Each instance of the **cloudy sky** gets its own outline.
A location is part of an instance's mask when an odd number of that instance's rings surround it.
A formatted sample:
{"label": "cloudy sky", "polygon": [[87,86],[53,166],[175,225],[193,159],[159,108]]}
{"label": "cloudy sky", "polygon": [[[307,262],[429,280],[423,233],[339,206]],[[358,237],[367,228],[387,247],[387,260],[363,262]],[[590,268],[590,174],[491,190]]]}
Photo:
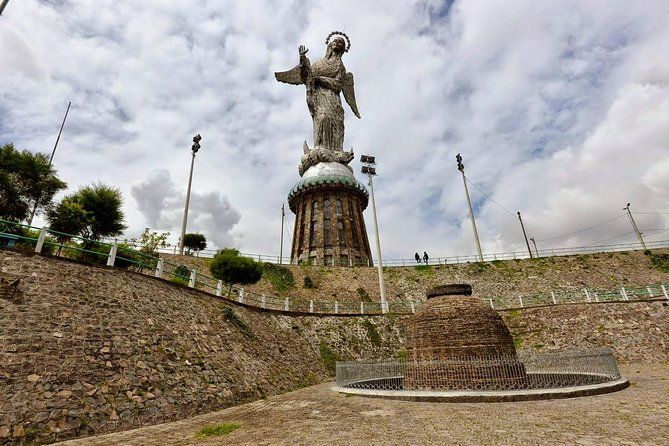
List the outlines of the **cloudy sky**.
{"label": "cloudy sky", "polygon": [[[377,156],[379,163],[375,185],[384,258],[401,258],[426,249],[433,257],[475,252],[460,175],[454,157],[463,154],[478,224],[484,252],[523,250],[524,243],[515,212],[520,210],[529,233],[544,248],[635,241],[623,208],[628,201],[647,240],[669,240],[669,10],[669,1],[562,0],[370,1],[309,1],[11,0],[0,20],[0,144],[11,142],[32,151],[50,152],[68,101],[73,103],[54,163],[71,190],[98,181],[119,187],[124,193],[129,237],[147,227],[179,233],[189,166],[191,138],[197,132],[204,137],[196,161],[189,231],[201,231],[218,247],[233,245],[248,253],[278,254],[281,204],[298,177],[297,168],[304,138],[311,144],[311,124],[301,87],[276,83],[272,73],[292,68],[297,62],[297,46],[305,44],[313,61],[324,54],[324,39],[331,30],[345,30],[353,44],[343,61],[355,77],[360,121],[347,110],[345,147]],[[287,213],[286,241],[290,242],[294,217]],[[374,237],[369,209],[366,213],[370,241]]]}

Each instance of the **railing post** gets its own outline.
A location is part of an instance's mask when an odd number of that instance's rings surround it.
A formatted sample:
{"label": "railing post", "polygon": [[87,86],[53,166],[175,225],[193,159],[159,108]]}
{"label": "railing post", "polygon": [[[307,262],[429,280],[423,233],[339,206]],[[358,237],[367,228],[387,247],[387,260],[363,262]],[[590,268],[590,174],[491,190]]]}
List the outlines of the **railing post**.
{"label": "railing post", "polygon": [[650,287],[649,285],[648,287],[646,287],[648,294],[648,295],[650,298],[654,297],[654,293],[653,293],[651,288]]}
{"label": "railing post", "polygon": [[519,296],[520,306],[523,307],[524,307],[523,300],[522,301],[522,296]]}
{"label": "railing post", "polygon": [[310,304],[309,311],[310,313],[314,313],[314,304],[313,300],[310,300]]}
{"label": "railing post", "polygon": [[360,314],[364,314],[364,302],[362,301],[360,301]]}
{"label": "railing post", "polygon": [[551,289],[550,295],[551,293],[552,300],[554,305],[558,304],[557,303],[555,294]]}
{"label": "railing post", "polygon": [[266,295],[263,293],[261,296],[261,308],[266,309]]}
{"label": "railing post", "polygon": [[412,314],[415,314],[415,304],[412,300],[410,303],[411,307],[411,310]]}
{"label": "railing post", "polygon": [[595,291],[594,293],[593,291],[593,297],[594,295],[595,302],[599,302],[598,295],[599,294]]}
{"label": "railing post", "polygon": [[334,311],[336,315],[338,312],[338,303],[339,302],[335,301],[334,306]]}
{"label": "railing post", "polygon": [[46,234],[47,236],[48,227],[44,226],[45,227],[42,227],[36,244],[34,252],[40,254],[45,240]]}
{"label": "railing post", "polygon": [[244,303],[244,289],[242,288],[240,288],[238,296],[238,302],[240,303]]}
{"label": "railing post", "polygon": [[160,278],[162,278],[163,269],[164,265],[164,260],[161,258],[159,258],[156,268],[155,273],[155,277]]}
{"label": "railing post", "polygon": [[284,305],[284,309],[285,311],[289,311],[290,307],[289,306],[289,299],[287,296],[285,299]]}
{"label": "railing post", "polygon": [[352,267],[353,265],[352,261],[352,257],[349,256],[349,267]]}
{"label": "railing post", "polygon": [[118,247],[118,243],[114,242],[112,246],[108,255],[107,264],[107,266],[114,266]]}
{"label": "railing post", "polygon": [[589,304],[591,301],[591,299],[589,293],[587,289],[585,289],[583,290],[586,298],[586,300]]}
{"label": "railing post", "polygon": [[491,298],[489,298],[490,305],[493,310],[494,308],[493,299]]}
{"label": "railing post", "polygon": [[628,301],[630,301],[629,300],[628,296],[624,287],[623,286],[620,290],[620,293],[623,298],[623,300]]}
{"label": "railing post", "polygon": [[222,280],[218,280],[217,283],[216,292],[216,296],[218,296],[220,297],[222,293]]}
{"label": "railing post", "polygon": [[193,288],[195,287],[196,275],[196,270],[194,269],[190,271],[189,283],[188,286],[189,288]]}
{"label": "railing post", "polygon": [[663,293],[665,298],[668,300],[669,300],[669,296],[666,289],[665,285],[661,285],[661,289]]}

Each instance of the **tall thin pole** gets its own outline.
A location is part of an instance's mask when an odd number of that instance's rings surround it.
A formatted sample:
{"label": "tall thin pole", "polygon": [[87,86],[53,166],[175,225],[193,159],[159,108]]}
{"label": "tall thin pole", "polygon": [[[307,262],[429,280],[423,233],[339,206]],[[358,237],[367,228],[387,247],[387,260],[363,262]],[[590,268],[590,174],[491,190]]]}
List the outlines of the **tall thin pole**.
{"label": "tall thin pole", "polygon": [[526,243],[530,258],[534,258],[531,250],[530,247],[528,239],[524,226],[520,212],[518,210],[517,214],[522,230]]}
{"label": "tall thin pole", "polygon": [[473,231],[474,236],[480,261],[483,262],[484,260],[482,250],[476,225],[472,206],[469,193],[465,174],[464,170],[464,166],[462,162],[462,158],[460,154],[457,154],[456,158],[458,165],[458,169],[461,172],[468,205],[469,213],[471,220]]}
{"label": "tall thin pole", "polygon": [[0,14],[1,16],[9,0],[2,0],[2,3],[0,3]]}
{"label": "tall thin pole", "polygon": [[[48,167],[51,167],[55,154],[56,149],[58,144],[66,121],[71,105],[71,100],[68,104],[61,126],[49,160]],[[31,226],[38,206],[41,198],[41,190],[40,194],[36,200],[33,208],[28,222],[28,226]],[[2,9],[0,9],[0,14],[6,5],[6,0],[2,5]]]}
{"label": "tall thin pole", "polygon": [[628,203],[626,207],[622,210],[627,210],[630,221],[632,225],[633,229],[636,234],[638,239],[642,246],[644,250],[646,250],[646,246],[641,233],[639,230],[633,217],[630,208],[630,203]]}
{"label": "tall thin pole", "polygon": [[195,156],[200,147],[199,141],[201,140],[201,136],[198,133],[193,139],[194,143],[192,147],[192,158],[190,167],[189,180],[187,190],[183,220],[181,234],[179,242],[179,254],[183,256],[184,245],[184,241],[187,224],[189,205],[193,172]]}
{"label": "tall thin pole", "polygon": [[281,212],[281,228],[280,245],[280,249],[279,264],[282,264],[283,241],[284,221],[285,213],[284,204],[285,203],[282,203]]}
{"label": "tall thin pole", "polygon": [[535,250],[536,257],[539,258],[539,255],[535,238],[533,237],[530,238],[534,246]]}
{"label": "tall thin pole", "polygon": [[382,314],[387,312],[387,306],[385,292],[385,286],[383,274],[381,249],[379,231],[378,226],[374,192],[372,175],[368,173],[371,195],[373,216],[373,220],[375,229],[376,237],[377,265],[379,280],[381,299]]}

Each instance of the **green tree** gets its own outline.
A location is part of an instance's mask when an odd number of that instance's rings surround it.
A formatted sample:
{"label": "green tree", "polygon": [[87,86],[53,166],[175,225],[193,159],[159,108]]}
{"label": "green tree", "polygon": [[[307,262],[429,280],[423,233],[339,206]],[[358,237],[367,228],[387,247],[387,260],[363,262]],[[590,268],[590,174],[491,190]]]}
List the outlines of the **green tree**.
{"label": "green tree", "polygon": [[38,153],[32,153],[26,150],[19,151],[11,143],[0,147],[0,219],[19,221],[27,219],[35,202],[39,200],[38,210],[49,208],[56,193],[66,187],[66,183],[57,177],[55,168],[49,165],[49,160],[46,154]]}
{"label": "green tree", "polygon": [[240,256],[238,250],[229,248],[225,248],[217,253],[212,260],[210,266],[210,270],[213,276],[229,284],[231,290],[233,284],[248,285],[258,282],[262,276],[262,268],[260,264],[252,259],[247,257]]}
{"label": "green tree", "polygon": [[195,233],[188,233],[184,235],[184,246],[190,254],[191,249],[193,251],[200,251],[206,248],[207,244],[205,236],[203,234]]}
{"label": "green tree", "polygon": [[50,208],[47,212],[47,218],[50,229],[58,232],[55,236],[60,245],[57,254],[59,256],[64,243],[68,241],[75,235],[79,234],[85,227],[88,222],[88,217],[86,212],[79,202],[67,198],[62,200],[57,206]]}
{"label": "green tree", "polygon": [[123,224],[124,216],[122,209],[123,201],[121,191],[117,188],[98,183],[90,186],[82,187],[74,194],[66,198],[77,202],[82,206],[87,215],[87,223],[80,232],[82,236],[94,240],[98,240],[104,237],[111,237],[119,235],[128,227]]}
{"label": "green tree", "polygon": [[141,246],[139,251],[147,255],[153,256],[155,257],[159,255],[158,249],[170,246],[167,240],[170,234],[169,232],[158,233],[157,231],[152,231],[148,228],[145,228],[144,232],[136,239],[134,238],[130,240],[134,244],[138,244]]}

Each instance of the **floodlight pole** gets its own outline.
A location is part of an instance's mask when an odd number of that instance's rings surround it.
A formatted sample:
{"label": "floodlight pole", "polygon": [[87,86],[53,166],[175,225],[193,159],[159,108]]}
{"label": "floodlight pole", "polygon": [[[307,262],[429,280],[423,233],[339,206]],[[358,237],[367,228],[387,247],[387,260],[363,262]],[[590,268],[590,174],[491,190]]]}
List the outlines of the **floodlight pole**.
{"label": "floodlight pole", "polygon": [[[51,167],[55,154],[56,149],[58,144],[66,121],[71,105],[71,101],[70,101],[67,108],[60,128],[58,134],[56,141],[49,160],[48,167]],[[28,222],[28,226],[32,226],[32,224],[39,202],[41,198],[41,190],[40,193],[36,200],[33,208]],[[2,5],[0,11],[0,15],[7,2],[5,1]]]}
{"label": "floodlight pole", "polygon": [[281,230],[280,243],[280,247],[279,264],[282,264],[282,260],[283,242],[284,222],[285,213],[284,204],[285,203],[282,203],[281,212]]}
{"label": "floodlight pole", "polygon": [[642,233],[639,230],[633,217],[630,208],[630,204],[632,203],[628,203],[626,207],[622,210],[626,210],[634,231],[636,233],[637,237],[643,248],[645,250],[647,249],[644,241],[642,237]]}
{"label": "floodlight pole", "polygon": [[373,176],[376,174],[374,169],[369,166],[375,163],[373,156],[371,159],[368,155],[363,155],[360,160],[367,165],[363,167],[362,172],[367,174],[369,180],[370,192],[372,204],[372,210],[375,233],[376,248],[377,254],[377,269],[378,273],[381,302],[381,310],[383,314],[388,313],[388,307],[385,292],[385,284],[383,274],[382,256],[381,251],[380,238],[377,219],[373,181]]}
{"label": "floodlight pole", "polygon": [[475,240],[480,261],[483,262],[484,260],[482,250],[476,225],[472,206],[469,193],[465,174],[464,170],[464,166],[462,162],[462,158],[460,154],[457,154],[456,159],[458,166],[458,170],[461,172],[468,205],[469,212],[470,216]]}
{"label": "floodlight pole", "polygon": [[518,210],[517,214],[526,243],[530,258],[534,258],[531,250],[526,232],[524,226],[520,212]]}
{"label": "floodlight pole", "polygon": [[181,236],[179,242],[179,254],[183,256],[185,232],[186,232],[188,214],[192,180],[194,164],[195,156],[197,152],[201,147],[199,143],[202,137],[198,134],[193,138],[192,153],[192,158],[190,168],[189,180],[188,185],[186,197],[184,213],[182,225]]}

